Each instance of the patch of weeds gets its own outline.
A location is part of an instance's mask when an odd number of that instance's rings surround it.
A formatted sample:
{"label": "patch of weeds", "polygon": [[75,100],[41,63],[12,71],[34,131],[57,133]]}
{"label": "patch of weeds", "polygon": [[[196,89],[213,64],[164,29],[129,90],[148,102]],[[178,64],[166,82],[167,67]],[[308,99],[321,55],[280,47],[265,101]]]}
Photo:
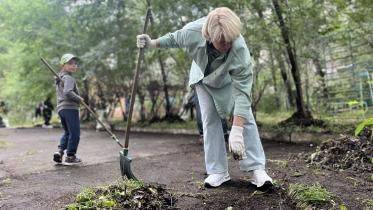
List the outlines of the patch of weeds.
{"label": "patch of weeds", "polygon": [[70,210],[87,209],[174,209],[176,199],[160,185],[145,184],[140,181],[127,180],[125,181],[119,181],[118,183],[111,185],[85,189],[76,196],[75,202],[66,206],[66,209]]}
{"label": "patch of weeds", "polygon": [[299,208],[303,209],[316,207],[317,208],[322,208],[327,207],[332,205],[333,201],[332,202],[332,197],[334,197],[334,195],[326,190],[325,188],[318,184],[315,184],[310,186],[296,183],[297,184],[290,184],[288,190],[288,195],[290,199],[294,202],[297,208]]}
{"label": "patch of weeds", "polygon": [[7,141],[1,140],[0,141],[0,149],[3,149],[9,146],[9,143]]}
{"label": "patch of weeds", "polygon": [[298,171],[294,171],[291,175],[293,177],[299,177],[304,175],[304,174]]}
{"label": "patch of weeds", "polygon": [[33,150],[31,151],[27,151],[26,154],[28,156],[32,156],[38,153],[37,151]]}
{"label": "patch of weeds", "polygon": [[322,169],[318,168],[315,168],[311,167],[313,170],[312,171],[314,175],[319,175],[324,176],[325,174],[326,173],[320,170]]}
{"label": "patch of weeds", "polygon": [[261,191],[257,190],[256,190],[247,198],[250,199],[255,195],[262,195],[266,193],[266,192]]}
{"label": "patch of weeds", "polygon": [[198,189],[205,189],[204,182],[202,181],[196,181],[194,182]]}
{"label": "patch of weeds", "polygon": [[280,180],[274,179],[273,179],[272,183],[274,187],[276,187],[281,188],[283,184],[282,184]]}
{"label": "patch of weeds", "polygon": [[0,186],[2,186],[10,184],[12,180],[10,178],[6,178],[4,179],[0,182]]}
{"label": "patch of weeds", "polygon": [[[152,122],[154,123],[146,122],[138,122],[133,124],[134,127],[146,128],[155,129],[187,129],[194,130],[195,128],[195,121],[191,120],[189,121],[177,122],[173,122],[173,123],[165,121],[161,122]],[[115,127],[116,128],[122,128],[126,126],[126,122],[124,122],[121,120],[122,121],[117,121],[113,122],[113,124]]]}
{"label": "patch of weeds", "polygon": [[361,202],[364,204],[364,209],[373,209],[373,199],[365,199]]}
{"label": "patch of weeds", "polygon": [[340,210],[348,210],[346,206],[344,204],[340,204],[338,208]]}
{"label": "patch of weeds", "polygon": [[284,168],[288,167],[288,161],[284,160],[275,160],[267,159],[268,162],[273,163],[277,165],[282,168]]}

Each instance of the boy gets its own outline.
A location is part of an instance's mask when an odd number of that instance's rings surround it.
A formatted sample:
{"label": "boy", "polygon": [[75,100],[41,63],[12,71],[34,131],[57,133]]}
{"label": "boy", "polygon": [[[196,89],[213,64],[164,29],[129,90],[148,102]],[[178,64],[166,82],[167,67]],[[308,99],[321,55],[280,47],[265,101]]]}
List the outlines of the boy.
{"label": "boy", "polygon": [[60,62],[61,68],[58,76],[62,79],[56,81],[57,101],[57,112],[61,120],[61,123],[64,129],[64,133],[60,140],[60,144],[58,146],[59,151],[54,153],[53,160],[57,163],[62,163],[62,160],[65,149],[67,155],[65,159],[65,165],[72,165],[77,164],[83,162],[76,155],[77,150],[80,138],[79,102],[83,100],[79,95],[78,88],[74,78],[72,77],[72,73],[76,72],[78,68],[77,64],[78,58],[71,54],[64,54],[61,58]]}

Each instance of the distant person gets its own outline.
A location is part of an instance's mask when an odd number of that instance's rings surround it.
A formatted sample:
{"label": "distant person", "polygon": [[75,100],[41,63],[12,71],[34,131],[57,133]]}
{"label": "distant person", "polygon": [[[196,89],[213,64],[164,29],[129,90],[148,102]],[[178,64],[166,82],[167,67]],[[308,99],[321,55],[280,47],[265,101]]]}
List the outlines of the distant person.
{"label": "distant person", "polygon": [[80,138],[80,129],[79,108],[80,102],[84,100],[79,96],[78,88],[75,80],[72,76],[72,73],[75,73],[78,69],[78,58],[71,54],[64,54],[61,58],[60,62],[61,68],[59,75],[61,82],[57,79],[56,83],[57,99],[57,111],[60,118],[64,133],[61,138],[58,147],[58,151],[54,153],[53,160],[57,163],[62,163],[62,159],[64,155],[65,149],[67,155],[64,162],[66,165],[72,165],[81,163],[81,159],[76,156]]}
{"label": "distant person", "polygon": [[45,100],[43,104],[43,108],[42,112],[44,120],[44,126],[49,127],[50,125],[50,121],[52,117],[52,112],[54,108],[51,102],[50,96],[49,98],[48,96],[46,100]]}
{"label": "distant person", "polygon": [[188,118],[188,112],[190,115],[190,119],[192,120],[194,119],[194,115],[193,108],[195,107],[194,102],[194,97],[195,93],[194,89],[190,89],[185,95],[183,99],[183,103],[178,115],[184,120],[187,120]]}
{"label": "distant person", "polygon": [[35,119],[39,118],[37,117],[42,117],[43,106],[43,102],[41,102],[36,106],[35,111]]}
{"label": "distant person", "polygon": [[[97,115],[99,120],[107,127],[110,128],[109,124],[107,120],[107,116],[108,116],[106,109],[105,103],[102,100],[100,103],[99,101],[96,111],[96,115]],[[102,131],[106,129],[97,121],[96,122],[96,131]]]}
{"label": "distant person", "polygon": [[[43,117],[43,109],[44,107],[43,102],[39,102],[41,103],[38,103],[36,107],[35,106],[34,117],[32,119],[33,123],[34,125],[39,117]],[[38,124],[35,126],[41,126],[43,125],[38,125]]]}
{"label": "distant person", "polygon": [[[1,101],[0,102],[0,114],[7,114],[8,110],[7,110],[5,102]],[[7,125],[6,119],[4,119],[1,115],[0,117],[0,128],[8,126]]]}
{"label": "distant person", "polygon": [[0,115],[0,128],[6,127],[5,122],[4,124],[3,119]]}
{"label": "distant person", "polygon": [[221,7],[213,10],[205,17],[189,23],[181,29],[165,35],[157,39],[151,39],[149,35],[143,34],[137,36],[137,47],[142,48],[182,48],[193,59],[189,79],[189,85],[195,88],[198,96],[202,117],[204,140],[205,164],[208,176],[204,182],[206,187],[217,187],[230,180],[226,150],[221,123],[221,118],[225,117],[233,111],[233,124],[229,137],[229,147],[236,159],[240,160],[239,164],[241,170],[247,172],[248,179],[261,190],[267,189],[273,186],[272,180],[265,171],[265,156],[260,139],[256,123],[251,110],[251,91],[253,80],[253,73],[249,50],[241,33],[242,24],[238,16],[231,10],[225,7]]}

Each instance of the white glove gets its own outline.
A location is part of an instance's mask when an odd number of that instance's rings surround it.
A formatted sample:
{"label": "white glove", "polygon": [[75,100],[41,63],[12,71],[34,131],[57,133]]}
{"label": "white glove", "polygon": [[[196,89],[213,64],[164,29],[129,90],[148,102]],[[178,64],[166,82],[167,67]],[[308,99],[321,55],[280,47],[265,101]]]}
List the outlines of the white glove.
{"label": "white glove", "polygon": [[237,126],[232,126],[229,137],[229,151],[233,153],[233,157],[237,160],[237,159],[241,160],[244,155],[245,151],[245,147],[243,137],[243,127]]}
{"label": "white glove", "polygon": [[145,34],[140,34],[142,35],[137,35],[137,47],[140,48],[148,47],[149,48],[155,48],[156,46],[156,40],[152,40],[149,35]]}

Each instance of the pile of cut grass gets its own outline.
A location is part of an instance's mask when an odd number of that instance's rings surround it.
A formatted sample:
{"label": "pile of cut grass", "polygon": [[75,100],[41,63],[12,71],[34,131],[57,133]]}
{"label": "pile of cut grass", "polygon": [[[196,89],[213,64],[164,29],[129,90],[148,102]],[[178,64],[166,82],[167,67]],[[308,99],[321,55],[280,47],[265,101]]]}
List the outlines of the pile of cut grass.
{"label": "pile of cut grass", "polygon": [[140,181],[126,180],[124,181],[119,181],[115,184],[111,185],[94,188],[86,188],[76,196],[75,202],[66,206],[66,209],[70,210],[87,209],[176,209],[175,204],[176,200],[171,193],[167,192],[161,185],[153,184],[145,184]]}

